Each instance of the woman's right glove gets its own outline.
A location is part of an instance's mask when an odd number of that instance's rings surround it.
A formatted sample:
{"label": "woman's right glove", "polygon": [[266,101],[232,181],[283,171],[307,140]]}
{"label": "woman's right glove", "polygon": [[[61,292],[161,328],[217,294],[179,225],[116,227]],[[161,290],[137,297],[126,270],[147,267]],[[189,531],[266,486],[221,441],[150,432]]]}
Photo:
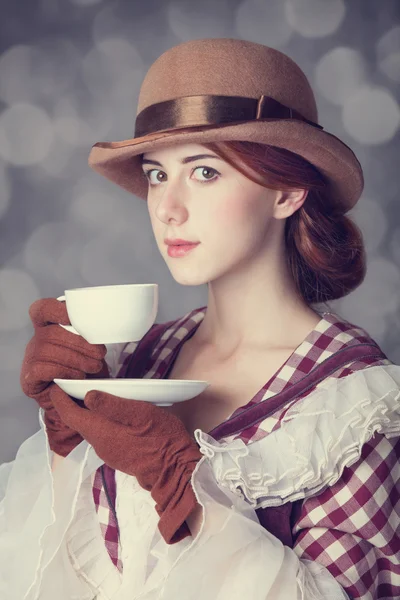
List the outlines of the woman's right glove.
{"label": "woman's right glove", "polygon": [[57,385],[53,382],[53,378],[78,379],[83,379],[95,374],[99,378],[108,378],[108,370],[104,360],[107,350],[105,345],[93,345],[80,336],[72,333],[59,326],[70,324],[65,303],[52,298],[36,300],[30,307],[29,314],[35,330],[34,334],[27,345],[22,366],[20,380],[23,392],[29,397],[33,398],[44,410],[44,420],[51,450],[64,457],[68,455],[83,439],[81,435],[66,425],[61,419],[50,398],[50,389]]}

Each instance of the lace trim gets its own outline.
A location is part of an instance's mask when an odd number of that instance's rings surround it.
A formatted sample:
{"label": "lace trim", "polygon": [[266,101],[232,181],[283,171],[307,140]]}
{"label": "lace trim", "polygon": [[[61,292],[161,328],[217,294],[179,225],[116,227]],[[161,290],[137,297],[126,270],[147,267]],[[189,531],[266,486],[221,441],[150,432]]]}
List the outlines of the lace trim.
{"label": "lace trim", "polygon": [[82,484],[73,520],[67,532],[66,543],[70,560],[78,576],[90,586],[92,590],[110,597],[119,590],[122,580],[122,576],[110,559],[103,540],[92,496],[92,477],[88,477]]}
{"label": "lace trim", "polygon": [[346,466],[351,466],[360,458],[362,446],[377,432],[389,438],[398,435],[400,431],[400,365],[369,367],[340,379],[332,378],[329,384],[317,389],[290,407],[282,421],[280,428],[262,439],[247,445],[239,438],[229,442],[219,442],[198,428],[194,433],[201,451],[208,459],[218,482],[249,502],[255,509],[279,505],[312,496],[337,482]]}

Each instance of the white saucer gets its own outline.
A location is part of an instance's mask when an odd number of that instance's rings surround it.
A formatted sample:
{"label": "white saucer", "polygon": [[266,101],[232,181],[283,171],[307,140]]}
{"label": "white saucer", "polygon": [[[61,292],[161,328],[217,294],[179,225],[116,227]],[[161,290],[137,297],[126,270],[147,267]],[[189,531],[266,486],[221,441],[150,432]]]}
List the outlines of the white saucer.
{"label": "white saucer", "polygon": [[198,395],[210,385],[207,381],[192,380],[146,379],[87,379],[81,380],[59,379],[55,378],[54,382],[65,392],[76,399],[83,400],[87,392],[94,390],[102,391],[108,393],[130,400],[138,400],[150,402],[160,406],[167,406],[190,399]]}

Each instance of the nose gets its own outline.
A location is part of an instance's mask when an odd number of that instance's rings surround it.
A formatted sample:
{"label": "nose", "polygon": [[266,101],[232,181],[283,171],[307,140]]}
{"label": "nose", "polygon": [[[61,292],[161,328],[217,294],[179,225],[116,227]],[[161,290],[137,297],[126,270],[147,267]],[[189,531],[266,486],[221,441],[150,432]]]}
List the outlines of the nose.
{"label": "nose", "polygon": [[186,194],[182,187],[177,184],[169,184],[164,187],[159,198],[155,198],[155,214],[160,221],[167,223],[172,220],[176,222],[182,222],[186,220],[188,216],[187,201]]}

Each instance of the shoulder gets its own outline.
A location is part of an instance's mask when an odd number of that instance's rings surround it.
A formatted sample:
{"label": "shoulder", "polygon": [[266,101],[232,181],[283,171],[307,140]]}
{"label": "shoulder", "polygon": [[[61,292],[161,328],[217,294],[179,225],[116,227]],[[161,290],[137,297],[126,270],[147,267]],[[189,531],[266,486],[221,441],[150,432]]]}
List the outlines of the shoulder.
{"label": "shoulder", "polygon": [[329,347],[328,357],[348,347],[372,346],[372,356],[362,358],[362,352],[357,359],[349,361],[321,381],[313,388],[289,404],[279,416],[279,424],[275,428],[264,422],[260,422],[256,437],[246,444],[240,437],[217,440],[198,429],[195,434],[201,450],[208,458],[218,480],[235,492],[242,493],[255,508],[281,505],[287,502],[312,497],[336,483],[342,476],[344,469],[364,459],[363,454],[369,448],[368,443],[377,433],[382,435],[381,447],[390,448],[400,435],[400,366],[395,365],[387,358],[378,345],[365,330],[333,314],[321,326],[320,335],[326,335],[330,341],[316,338],[315,343],[321,343],[324,350]]}
{"label": "shoulder", "polygon": [[254,508],[277,506],[317,495],[323,490],[333,485],[342,477],[344,469],[365,458],[369,442],[377,434],[381,434],[381,448],[392,451],[392,445],[397,442],[400,435],[400,366],[393,365],[383,366],[378,365],[365,368],[343,378],[331,378],[328,385],[318,388],[290,407],[281,421],[279,428],[247,444],[240,438],[218,441],[199,429],[194,433],[202,453],[206,455],[218,481],[240,495],[244,495]]}
{"label": "shoulder", "polygon": [[348,320],[337,312],[326,312],[322,314],[325,330],[325,334],[336,342],[337,346],[346,345],[350,343],[367,344],[372,344],[379,348],[380,348],[378,343],[365,328]]}
{"label": "shoulder", "polygon": [[[341,333],[332,336],[337,345],[334,352],[326,360],[333,358],[334,353],[345,358],[341,361],[332,360],[332,367],[323,378],[288,404],[277,415],[272,430],[277,432],[280,428],[297,444],[305,442],[307,435],[311,453],[318,443],[324,447],[327,453],[332,452],[332,457],[338,462],[345,446],[352,447],[353,456],[350,463],[360,456],[363,445],[376,433],[381,433],[388,437],[400,434],[400,366],[394,364],[365,329],[352,323],[336,314],[330,313],[328,319],[333,329]],[[265,423],[260,423],[261,433],[266,433]],[[346,459],[346,466],[350,462]]]}
{"label": "shoulder", "polygon": [[[369,333],[366,329],[357,324],[353,323],[336,313],[333,312],[323,313],[323,321],[316,340],[318,347],[324,349],[324,354],[321,358],[325,360],[330,358],[335,353],[349,356],[347,363],[341,364],[340,368],[332,374],[337,378],[345,377],[354,372],[372,366],[385,366],[393,364],[375,339]],[[346,349],[355,348],[354,359],[351,352]],[[318,360],[315,365],[316,368],[321,360]],[[362,352],[365,347],[366,353]]]}

